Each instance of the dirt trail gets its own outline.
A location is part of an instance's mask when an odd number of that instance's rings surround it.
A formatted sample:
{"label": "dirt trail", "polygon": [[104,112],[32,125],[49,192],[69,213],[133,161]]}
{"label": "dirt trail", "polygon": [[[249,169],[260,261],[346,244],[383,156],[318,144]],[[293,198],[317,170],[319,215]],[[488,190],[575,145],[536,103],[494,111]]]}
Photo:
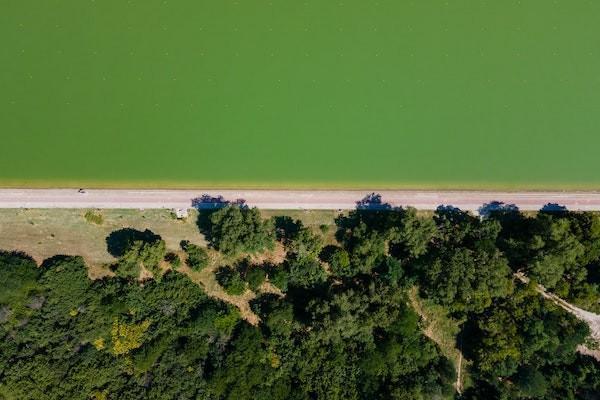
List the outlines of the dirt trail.
{"label": "dirt trail", "polygon": [[[600,315],[579,308],[567,302],[553,293],[548,292],[544,286],[538,284],[535,290],[545,298],[553,302],[579,319],[587,323],[590,329],[590,338],[595,342],[600,345]],[[600,350],[590,349],[584,346],[580,346],[578,349],[581,353],[591,355],[598,359],[600,362]],[[528,283],[529,279],[523,273],[518,273],[514,275],[524,283]]]}

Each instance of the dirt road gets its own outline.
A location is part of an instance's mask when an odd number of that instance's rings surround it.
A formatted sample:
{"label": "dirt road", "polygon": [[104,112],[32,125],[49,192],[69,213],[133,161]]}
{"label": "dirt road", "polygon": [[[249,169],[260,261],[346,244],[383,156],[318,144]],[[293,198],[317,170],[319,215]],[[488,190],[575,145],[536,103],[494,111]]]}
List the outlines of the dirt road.
{"label": "dirt road", "polygon": [[[553,293],[547,291],[542,285],[538,284],[536,287],[536,291],[541,294],[544,298],[553,302],[557,305],[587,324],[590,329],[590,338],[596,345],[600,345],[600,315],[579,308],[567,302]],[[600,350],[595,347],[591,348],[586,347],[586,345],[578,345],[578,352],[592,356],[600,361]],[[522,273],[515,273],[516,278],[525,283],[529,283],[529,278]]]}
{"label": "dirt road", "polygon": [[[179,208],[186,209],[192,207],[193,199],[198,199],[204,195],[215,198],[221,196],[226,200],[244,199],[249,206],[254,206],[264,209],[350,209],[355,208],[357,202],[366,196],[368,191],[332,190],[212,190],[208,189],[188,190],[123,190],[91,189],[81,193],[74,189],[0,189],[0,208]],[[517,205],[521,210],[538,210],[546,204],[551,203],[560,204],[572,210],[600,210],[600,192],[505,192],[483,191],[385,191],[374,191],[382,195],[382,200],[396,206],[412,206],[422,210],[433,209],[440,205],[452,205],[464,210],[477,211],[484,204],[496,201]],[[205,206],[211,203],[199,202]]]}

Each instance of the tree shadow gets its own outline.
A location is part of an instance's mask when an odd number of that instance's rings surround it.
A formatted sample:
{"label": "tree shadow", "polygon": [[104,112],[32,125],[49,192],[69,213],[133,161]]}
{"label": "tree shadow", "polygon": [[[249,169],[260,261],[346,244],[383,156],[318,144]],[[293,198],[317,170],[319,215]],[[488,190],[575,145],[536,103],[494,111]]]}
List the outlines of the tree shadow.
{"label": "tree shadow", "polygon": [[237,199],[233,201],[226,200],[222,195],[212,196],[208,194],[203,194],[203,195],[192,199],[192,207],[198,210],[217,210],[228,206],[229,205],[237,205],[241,207],[247,207],[245,199]]}
{"label": "tree shadow", "polygon": [[216,196],[212,196],[207,194],[203,194],[202,196],[198,197],[192,199],[192,207],[198,210],[208,210],[219,209],[225,207],[231,203],[223,198],[225,197],[220,195]]}
{"label": "tree shadow", "polygon": [[380,194],[376,193],[372,193],[367,195],[362,199],[356,202],[356,210],[391,210],[393,207],[388,203],[384,203]]}
{"label": "tree shadow", "polygon": [[132,228],[124,228],[112,232],[106,237],[107,249],[111,255],[117,258],[122,257],[134,241],[142,241],[151,243],[162,239],[160,236],[147,229],[143,232]]}
{"label": "tree shadow", "polygon": [[514,204],[507,204],[503,202],[497,201],[493,201],[482,205],[478,210],[479,215],[483,218],[487,218],[501,214],[515,213],[519,212],[519,208]]}
{"label": "tree shadow", "polygon": [[559,203],[546,203],[540,210],[540,212],[549,213],[564,213],[568,212],[568,210],[566,206],[558,204]]}
{"label": "tree shadow", "polygon": [[74,261],[78,258],[77,256],[61,255],[55,255],[46,259],[41,263],[41,267],[42,269],[46,269],[51,268],[58,264],[63,264],[69,262]]}

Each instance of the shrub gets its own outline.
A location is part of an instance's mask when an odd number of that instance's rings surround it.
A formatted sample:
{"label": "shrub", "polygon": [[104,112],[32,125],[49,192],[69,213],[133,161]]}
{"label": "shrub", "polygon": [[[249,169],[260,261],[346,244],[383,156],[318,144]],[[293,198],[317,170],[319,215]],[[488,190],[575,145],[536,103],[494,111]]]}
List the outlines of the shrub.
{"label": "shrub", "polygon": [[181,265],[181,259],[176,253],[170,252],[165,255],[165,261],[169,263],[172,267],[176,269],[180,267]]}
{"label": "shrub", "polygon": [[346,276],[350,275],[350,258],[348,253],[346,250],[339,248],[334,251],[329,260],[329,264],[332,271],[335,275],[342,276]]}
{"label": "shrub", "polygon": [[209,259],[208,254],[205,249],[197,245],[193,244],[188,241],[182,241],[181,244],[182,249],[186,252],[186,264],[192,269],[196,271],[200,271],[205,268],[208,264]]}
{"label": "shrub", "polygon": [[210,236],[212,244],[220,251],[229,255],[234,255],[245,252],[248,253],[254,253],[262,251],[266,249],[273,249],[275,240],[275,232],[272,220],[263,220],[258,209],[255,208],[251,209],[236,205],[230,205],[216,212],[210,216]]}
{"label": "shrub", "polygon": [[224,289],[227,294],[232,295],[240,295],[244,293],[246,289],[246,282],[242,279],[241,274],[237,270],[230,267],[222,267],[217,270],[216,274],[216,278],[219,283]]}
{"label": "shrub", "polygon": [[289,278],[289,271],[281,267],[277,267],[270,275],[269,278],[269,282],[283,292],[286,292],[288,288]]}
{"label": "shrub", "polygon": [[85,220],[90,223],[96,224],[97,225],[101,225],[103,222],[103,217],[101,214],[96,212],[92,210],[88,210],[84,215]]}
{"label": "shrub", "polygon": [[249,286],[251,290],[255,291],[262,285],[266,278],[266,273],[263,268],[258,267],[250,268],[246,274],[245,279]]}
{"label": "shrub", "polygon": [[313,258],[302,258],[289,261],[289,283],[297,287],[307,288],[319,285],[326,281],[327,275],[325,271],[317,260]]}
{"label": "shrub", "polygon": [[159,235],[156,235],[150,231],[141,232],[133,230],[120,230],[112,233],[107,239],[109,246],[118,247],[120,255],[119,260],[115,267],[117,276],[130,279],[134,279],[139,277],[140,269],[142,265],[152,273],[156,279],[160,279],[161,275],[160,263],[164,260],[166,252],[166,245]]}

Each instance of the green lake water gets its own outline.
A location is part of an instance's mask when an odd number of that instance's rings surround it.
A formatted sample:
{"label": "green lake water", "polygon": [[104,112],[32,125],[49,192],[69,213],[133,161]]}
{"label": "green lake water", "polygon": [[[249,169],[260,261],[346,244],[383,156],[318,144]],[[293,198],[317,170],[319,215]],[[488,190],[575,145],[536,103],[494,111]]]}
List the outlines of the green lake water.
{"label": "green lake water", "polygon": [[575,0],[470,1],[436,0],[246,1],[3,0],[0,15],[0,184],[6,186],[182,186],[315,187],[600,188],[600,2]]}

